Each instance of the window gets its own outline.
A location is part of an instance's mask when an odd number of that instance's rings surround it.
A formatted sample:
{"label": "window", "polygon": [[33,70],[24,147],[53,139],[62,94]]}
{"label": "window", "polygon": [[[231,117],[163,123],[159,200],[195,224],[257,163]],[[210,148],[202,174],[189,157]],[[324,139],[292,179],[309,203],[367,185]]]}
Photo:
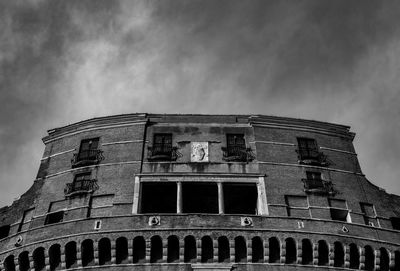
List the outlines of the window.
{"label": "window", "polygon": [[257,214],[257,188],[255,184],[235,183],[223,183],[224,201],[224,208],[226,214]]}
{"label": "window", "polygon": [[64,210],[52,213],[51,213],[46,216],[45,225],[50,224],[58,223],[63,221],[64,215]]}
{"label": "window", "polygon": [[10,225],[3,225],[5,226],[1,226],[0,229],[0,239],[5,238],[9,235],[10,229]]}
{"label": "window", "polygon": [[315,165],[326,166],[328,165],[326,157],[321,151],[320,153],[315,139],[305,138],[297,138],[298,142],[298,151],[297,149],[298,154],[299,162],[305,164],[311,164]]}
{"label": "window", "polygon": [[182,188],[183,196],[182,194],[183,204],[183,213],[218,213],[218,188],[216,183],[202,182],[193,183],[191,182],[182,183]]}
{"label": "window", "polygon": [[342,221],[347,222],[351,222],[346,202],[345,200],[335,199],[329,199],[330,211],[332,220]]}
{"label": "window", "polygon": [[305,192],[321,194],[334,194],[336,193],[334,189],[333,190],[333,186],[332,182],[323,180],[321,172],[306,171],[306,179],[302,179],[304,186]]}
{"label": "window", "polygon": [[227,146],[222,148],[223,152],[223,159],[227,161],[240,161],[245,162],[250,161],[254,159],[254,156],[250,148],[246,148],[245,140],[243,134],[227,134]]}
{"label": "window", "polygon": [[400,230],[400,217],[392,217],[390,218],[392,225],[393,229],[398,230]]}
{"label": "window", "polygon": [[176,213],[177,209],[177,187],[176,183],[170,182],[146,182],[141,185],[142,194],[141,201],[141,213]]}
{"label": "window", "polygon": [[307,197],[305,196],[290,195],[286,195],[285,197],[285,201],[287,206],[287,212],[288,216],[301,217],[310,217],[309,213]]}
{"label": "window", "polygon": [[99,145],[99,138],[94,138],[90,139],[86,139],[81,141],[79,152],[74,154],[74,156],[71,162],[72,162],[72,167],[74,168],[84,166],[98,164],[101,160],[105,159],[104,158],[102,154],[102,151],[98,149]]}
{"label": "window", "polygon": [[298,150],[300,158],[300,160],[310,159],[314,159],[318,158],[318,153],[319,155],[317,144],[315,139],[305,138],[298,138]]}
{"label": "window", "polygon": [[377,223],[375,210],[373,205],[369,203],[364,203],[360,202],[360,206],[362,211],[365,224],[365,225],[374,226],[378,226]]}
{"label": "window", "polygon": [[173,155],[172,138],[172,134],[166,133],[157,133],[159,134],[154,134],[153,145],[148,148],[149,150],[149,160],[174,160],[177,158]]}
{"label": "window", "polygon": [[21,232],[19,231],[23,230],[24,224],[31,221],[33,214],[34,208],[26,210],[25,209],[23,217],[20,224],[18,228],[18,232]]}

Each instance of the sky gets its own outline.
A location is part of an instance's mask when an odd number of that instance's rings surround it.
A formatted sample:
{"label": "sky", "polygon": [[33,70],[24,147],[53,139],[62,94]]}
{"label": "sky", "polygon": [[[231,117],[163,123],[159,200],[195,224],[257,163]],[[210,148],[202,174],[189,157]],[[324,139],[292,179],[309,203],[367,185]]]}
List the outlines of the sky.
{"label": "sky", "polygon": [[400,195],[400,1],[338,0],[276,1],[236,0],[172,0],[118,1],[0,0],[0,206],[9,205],[33,184],[44,149],[41,139],[49,129],[95,117],[136,112],[159,113],[245,114],[274,115],[317,120],[348,125],[357,134],[354,143],[363,172],[370,181],[392,193]]}

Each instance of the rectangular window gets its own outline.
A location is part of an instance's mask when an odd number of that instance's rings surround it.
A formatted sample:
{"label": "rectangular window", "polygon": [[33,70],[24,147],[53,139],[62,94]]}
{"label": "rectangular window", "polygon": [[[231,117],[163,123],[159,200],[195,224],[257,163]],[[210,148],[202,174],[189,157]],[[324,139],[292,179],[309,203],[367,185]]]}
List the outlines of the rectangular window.
{"label": "rectangular window", "polygon": [[94,138],[90,139],[86,139],[81,141],[81,143],[78,156],[78,160],[97,160],[97,151],[99,143],[99,138]]}
{"label": "rectangular window", "polygon": [[256,184],[236,183],[223,183],[224,205],[226,215],[227,214],[248,214],[252,215],[257,214],[257,188]]}
{"label": "rectangular window", "polygon": [[299,155],[301,160],[312,159],[317,159],[319,155],[317,144],[315,139],[305,138],[297,138],[298,142],[298,149]]}
{"label": "rectangular window", "polygon": [[46,215],[45,225],[49,224],[53,224],[58,223],[63,221],[64,216],[64,212],[63,210],[52,213]]}
{"label": "rectangular window", "polygon": [[153,148],[153,155],[162,155],[171,156],[172,148],[172,134],[156,134],[154,135]]}
{"label": "rectangular window", "polygon": [[290,195],[286,195],[285,197],[285,201],[287,206],[287,212],[288,216],[299,217],[307,217],[311,216],[309,214],[307,197],[305,196]]}
{"label": "rectangular window", "polygon": [[5,226],[1,226],[0,229],[0,239],[8,237],[10,230],[10,225],[3,225]]}
{"label": "rectangular window", "polygon": [[18,228],[18,232],[20,232],[23,228],[25,223],[30,222],[33,216],[33,214],[34,208],[26,210],[25,209],[23,217],[20,224]]}
{"label": "rectangular window", "polygon": [[182,185],[182,203],[183,213],[218,213],[218,188],[216,183],[204,182],[183,182]]}
{"label": "rectangular window", "polygon": [[305,184],[305,188],[308,189],[324,189],[324,184],[321,176],[321,172],[316,172],[306,171],[306,176],[307,178]]}
{"label": "rectangular window", "polygon": [[392,225],[393,229],[398,230],[400,230],[400,217],[392,217],[390,218]]}
{"label": "rectangular window", "polygon": [[369,203],[364,203],[360,202],[360,206],[362,211],[365,224],[371,226],[377,226],[376,215],[375,210],[373,205]]}
{"label": "rectangular window", "polygon": [[141,213],[177,213],[177,184],[173,182],[145,182],[141,184]]}
{"label": "rectangular window", "polygon": [[351,222],[350,219],[348,210],[347,205],[345,200],[335,199],[329,199],[329,203],[330,209],[331,219],[334,220],[347,222]]}

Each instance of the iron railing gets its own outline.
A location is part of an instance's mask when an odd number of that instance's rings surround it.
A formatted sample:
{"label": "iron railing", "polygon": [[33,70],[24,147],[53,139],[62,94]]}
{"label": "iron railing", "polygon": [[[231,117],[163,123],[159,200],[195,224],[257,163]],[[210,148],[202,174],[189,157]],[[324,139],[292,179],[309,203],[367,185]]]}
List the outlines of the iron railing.
{"label": "iron railing", "polygon": [[304,184],[304,188],[305,192],[319,194],[326,194],[333,195],[337,193],[334,189],[333,184],[331,181],[327,181],[320,179],[301,179]]}
{"label": "iron railing", "polygon": [[71,163],[73,168],[78,167],[97,164],[104,159],[103,152],[102,150],[95,149],[93,150],[87,150],[81,151],[78,153],[74,153]]}
{"label": "iron railing", "polygon": [[221,148],[223,152],[223,160],[227,161],[231,161],[248,162],[254,160],[255,156],[253,153],[251,148],[247,148],[241,145],[239,146],[235,146],[223,147]]}
{"label": "iron railing", "polygon": [[299,163],[304,164],[316,165],[321,166],[327,166],[329,165],[327,157],[325,154],[315,149],[305,148],[300,148],[296,151],[298,154]]}
{"label": "iron railing", "polygon": [[152,146],[148,146],[148,160],[155,161],[173,161],[178,160],[176,159],[182,155],[178,152],[178,147],[173,147],[172,144],[168,144],[162,143],[163,144],[156,143]]}
{"label": "iron railing", "polygon": [[86,180],[75,180],[75,181],[71,183],[67,183],[64,191],[65,195],[68,195],[80,193],[86,193],[94,191],[98,189],[99,188],[96,179],[90,179]]}

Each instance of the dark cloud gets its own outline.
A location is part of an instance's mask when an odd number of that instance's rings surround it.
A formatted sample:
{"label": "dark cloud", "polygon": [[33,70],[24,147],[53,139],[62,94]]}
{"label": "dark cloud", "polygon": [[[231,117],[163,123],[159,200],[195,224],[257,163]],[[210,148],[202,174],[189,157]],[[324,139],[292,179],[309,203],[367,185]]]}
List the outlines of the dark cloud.
{"label": "dark cloud", "polygon": [[350,124],[359,135],[355,142],[361,163],[370,180],[400,195],[400,186],[397,182],[400,146],[395,139],[400,132],[399,92],[400,48],[399,28],[400,8],[398,1],[255,1],[98,1],[51,1],[43,0],[21,1],[0,1],[0,103],[0,194],[4,205],[28,188],[35,175],[43,148],[40,138],[47,129],[97,116],[134,112],[199,113],[256,113],[289,116]]}

